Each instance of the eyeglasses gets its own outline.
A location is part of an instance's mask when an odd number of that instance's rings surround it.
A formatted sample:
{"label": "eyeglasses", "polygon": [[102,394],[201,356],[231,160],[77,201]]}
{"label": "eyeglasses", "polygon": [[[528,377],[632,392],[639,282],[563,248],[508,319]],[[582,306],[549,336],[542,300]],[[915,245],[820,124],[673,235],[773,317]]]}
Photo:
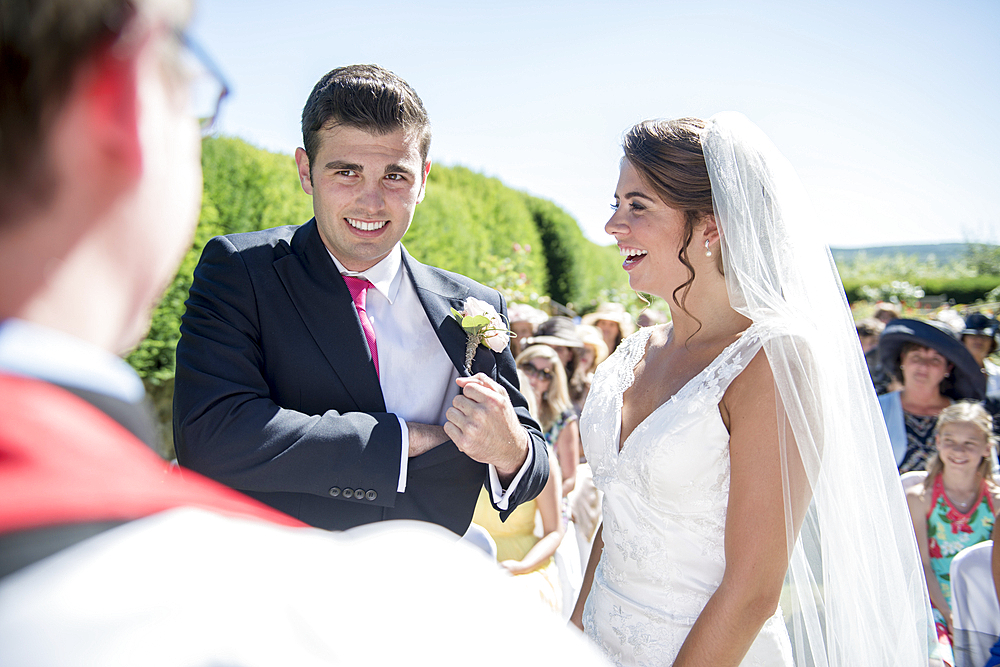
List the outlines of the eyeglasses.
{"label": "eyeglasses", "polygon": [[548,369],[540,369],[529,362],[521,364],[520,368],[523,372],[530,377],[541,380],[551,380],[553,376],[552,370]]}
{"label": "eyeglasses", "polygon": [[188,110],[198,121],[203,136],[210,134],[214,126],[222,101],[229,95],[229,87],[219,69],[203,49],[198,46],[188,35],[178,29],[173,32],[183,48],[180,52],[180,61],[182,69],[188,80]]}

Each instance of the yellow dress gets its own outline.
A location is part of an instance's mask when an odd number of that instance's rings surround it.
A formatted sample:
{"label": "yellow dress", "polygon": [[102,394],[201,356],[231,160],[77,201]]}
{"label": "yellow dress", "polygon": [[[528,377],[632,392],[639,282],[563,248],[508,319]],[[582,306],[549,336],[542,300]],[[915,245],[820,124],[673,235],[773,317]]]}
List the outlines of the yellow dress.
{"label": "yellow dress", "polygon": [[[473,518],[473,522],[487,530],[496,543],[498,562],[509,560],[521,560],[540,539],[534,535],[537,505],[534,500],[518,505],[505,522],[501,522],[498,512],[494,509],[484,487],[481,491]],[[512,577],[511,581],[527,595],[535,597],[555,612],[560,613],[562,596],[557,568],[552,557],[531,571]]]}

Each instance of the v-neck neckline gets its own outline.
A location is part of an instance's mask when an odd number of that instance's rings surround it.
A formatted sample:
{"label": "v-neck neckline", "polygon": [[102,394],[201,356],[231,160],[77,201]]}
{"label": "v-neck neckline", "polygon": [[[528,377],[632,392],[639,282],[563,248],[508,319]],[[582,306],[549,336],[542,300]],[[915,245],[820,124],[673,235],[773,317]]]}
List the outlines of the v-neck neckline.
{"label": "v-neck neckline", "polygon": [[754,327],[756,323],[751,323],[733,342],[729,344],[700,371],[683,384],[679,389],[654,409],[633,428],[626,438],[622,442],[624,394],[635,382],[635,369],[638,364],[646,355],[653,330],[651,326],[643,345],[643,352],[627,370],[630,377],[628,384],[619,392],[617,398],[616,431],[614,440],[615,448],[615,458],[619,459],[634,434],[655,415],[667,406],[673,403],[677,397],[683,394],[695,381],[699,379],[715,366],[718,361],[727,356],[731,349],[739,343]]}

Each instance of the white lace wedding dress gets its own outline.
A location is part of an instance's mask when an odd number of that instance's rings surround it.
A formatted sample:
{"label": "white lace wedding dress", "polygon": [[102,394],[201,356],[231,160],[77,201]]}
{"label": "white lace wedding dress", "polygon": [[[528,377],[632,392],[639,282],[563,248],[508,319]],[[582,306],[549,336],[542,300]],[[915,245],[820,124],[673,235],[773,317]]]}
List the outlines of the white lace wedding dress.
{"label": "white lace wedding dress", "polygon": [[[717,406],[730,382],[747,366],[770,333],[755,323],[694,378],[637,426],[620,449],[622,395],[634,380],[633,369],[644,353],[652,328],[643,329],[627,339],[597,371],[581,420],[583,446],[598,488],[603,491],[603,552],[585,608],[584,623],[586,631],[616,665],[671,665],[691,628],[722,579],[725,566],[724,538],[730,481],[729,436]],[[791,666],[791,648],[780,610],[766,622],[742,664],[756,666]]]}

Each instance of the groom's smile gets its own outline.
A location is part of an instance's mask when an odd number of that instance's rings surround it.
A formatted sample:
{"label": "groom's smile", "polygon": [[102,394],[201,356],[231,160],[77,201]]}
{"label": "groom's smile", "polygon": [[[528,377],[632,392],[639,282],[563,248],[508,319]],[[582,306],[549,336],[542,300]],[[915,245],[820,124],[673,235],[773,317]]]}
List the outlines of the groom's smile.
{"label": "groom's smile", "polygon": [[416,205],[422,200],[430,162],[422,163],[419,135],[401,130],[378,135],[351,126],[339,125],[320,130],[321,140],[312,164],[303,148],[295,151],[300,181],[305,192],[313,196],[313,207],[318,230],[324,245],[349,271],[365,271],[385,257],[400,240],[410,225]]}
{"label": "groom's smile", "polygon": [[370,232],[380,230],[389,222],[388,220],[376,221],[367,221],[359,219],[349,218],[345,218],[346,222],[352,227],[358,230]]}

